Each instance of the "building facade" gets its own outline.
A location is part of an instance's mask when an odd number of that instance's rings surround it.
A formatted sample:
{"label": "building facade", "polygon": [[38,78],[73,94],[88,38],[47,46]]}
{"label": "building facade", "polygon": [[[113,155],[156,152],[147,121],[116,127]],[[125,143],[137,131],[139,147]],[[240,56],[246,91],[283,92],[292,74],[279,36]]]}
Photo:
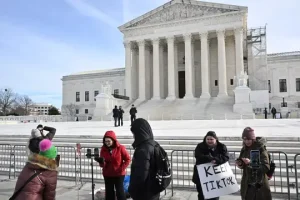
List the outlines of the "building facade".
{"label": "building facade", "polygon": [[150,12],[123,25],[118,29],[124,34],[126,90],[128,95],[131,99],[145,100],[170,99],[182,98],[185,99],[218,97],[233,96],[234,82],[234,77],[244,70],[244,42],[246,37],[247,21],[247,8],[245,7],[195,1],[177,0],[173,0],[155,9]]}
{"label": "building facade", "polygon": [[96,105],[95,97],[101,92],[101,87],[107,82],[112,86],[112,90],[113,94],[121,95],[126,96],[126,90],[124,86],[125,79],[125,72],[123,68],[116,68],[118,69],[104,70],[99,70],[95,71],[85,72],[64,76],[62,79],[63,84],[62,89],[63,96],[62,103],[62,113],[63,115],[67,112],[66,109],[76,109],[73,111],[76,116],[93,116],[94,109]]}
{"label": "building facade", "polygon": [[30,108],[30,115],[48,115],[49,111],[49,108],[53,105],[46,103],[36,103],[31,107]]}

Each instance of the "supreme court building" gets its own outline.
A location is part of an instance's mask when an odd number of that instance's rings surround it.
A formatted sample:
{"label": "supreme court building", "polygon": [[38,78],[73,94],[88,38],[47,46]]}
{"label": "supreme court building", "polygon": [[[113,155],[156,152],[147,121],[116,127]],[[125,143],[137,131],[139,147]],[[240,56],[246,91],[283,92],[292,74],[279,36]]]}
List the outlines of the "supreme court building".
{"label": "supreme court building", "polygon": [[119,27],[119,29],[124,35],[125,57],[125,75],[126,95],[133,99],[143,100],[158,99],[170,99],[181,98],[186,99],[232,96],[234,87],[234,77],[244,70],[244,43],[247,31],[247,7],[227,5],[189,0],[173,0]]}

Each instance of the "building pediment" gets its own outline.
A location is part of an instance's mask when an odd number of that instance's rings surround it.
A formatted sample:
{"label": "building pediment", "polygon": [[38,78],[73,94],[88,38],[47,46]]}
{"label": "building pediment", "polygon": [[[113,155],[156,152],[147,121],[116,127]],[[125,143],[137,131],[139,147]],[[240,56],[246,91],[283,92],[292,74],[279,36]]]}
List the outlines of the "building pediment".
{"label": "building pediment", "polygon": [[203,2],[192,0],[173,0],[161,6],[125,24],[119,28],[121,31],[126,29],[135,28],[151,25],[166,23],[176,21],[184,20],[192,18],[202,17],[240,11],[243,10],[247,10],[247,7],[236,6],[221,4]]}

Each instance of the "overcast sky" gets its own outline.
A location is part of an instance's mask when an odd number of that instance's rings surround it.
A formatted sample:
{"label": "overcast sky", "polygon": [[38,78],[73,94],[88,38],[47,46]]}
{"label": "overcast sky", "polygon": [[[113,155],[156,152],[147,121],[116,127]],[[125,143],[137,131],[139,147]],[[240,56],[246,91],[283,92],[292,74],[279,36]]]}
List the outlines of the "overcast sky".
{"label": "overcast sky", "polygon": [[[28,95],[36,102],[46,102],[61,107],[62,90],[61,81],[62,76],[81,71],[110,68],[124,67],[124,48],[122,42],[122,34],[118,31],[117,27],[132,19],[141,15],[163,4],[167,0],[0,0],[0,67],[1,71],[0,88],[12,88],[15,92]],[[267,42],[268,53],[300,50],[300,29],[299,24],[300,14],[299,10],[300,4],[299,0],[276,1],[272,0],[215,0],[214,2],[229,4],[248,6],[248,27],[255,27],[267,25]]]}

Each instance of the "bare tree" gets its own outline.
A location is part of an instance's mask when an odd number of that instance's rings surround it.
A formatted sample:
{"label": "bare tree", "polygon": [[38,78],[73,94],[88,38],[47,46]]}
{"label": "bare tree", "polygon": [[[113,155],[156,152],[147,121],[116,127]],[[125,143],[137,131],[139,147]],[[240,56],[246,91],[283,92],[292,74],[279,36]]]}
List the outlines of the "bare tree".
{"label": "bare tree", "polygon": [[24,115],[29,115],[30,111],[30,109],[34,104],[34,103],[31,98],[26,95],[25,95],[18,97],[18,100],[17,98],[19,106],[23,108],[24,110]]}
{"label": "bare tree", "polygon": [[78,109],[78,106],[74,104],[70,104],[62,106],[62,110],[65,116],[66,115],[71,117],[75,117],[76,115],[76,109]]}
{"label": "bare tree", "polygon": [[6,116],[9,111],[13,106],[16,101],[16,96],[17,96],[13,91],[12,89],[0,89],[0,108],[4,116]]}

